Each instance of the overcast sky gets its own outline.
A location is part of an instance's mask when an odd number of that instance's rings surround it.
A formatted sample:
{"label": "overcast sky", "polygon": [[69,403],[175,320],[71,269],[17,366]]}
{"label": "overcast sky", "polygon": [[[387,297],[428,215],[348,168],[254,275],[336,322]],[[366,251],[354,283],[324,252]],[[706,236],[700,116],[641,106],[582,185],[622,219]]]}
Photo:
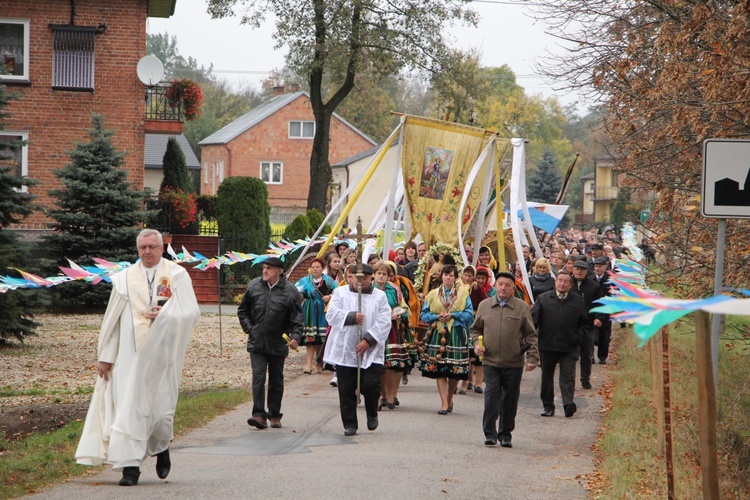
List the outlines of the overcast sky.
{"label": "overcast sky", "polygon": [[[166,32],[177,37],[179,53],[185,57],[191,56],[207,67],[212,63],[217,76],[236,84],[252,85],[259,89],[259,82],[266,78],[271,70],[283,68],[286,49],[273,50],[273,23],[268,21],[260,29],[253,29],[246,25],[240,25],[238,17],[214,20],[206,13],[205,0],[177,0],[175,15],[167,19],[150,18],[148,22],[148,33],[154,34]],[[501,0],[487,0],[473,3],[472,7],[482,17],[477,28],[454,28],[449,31],[457,40],[456,45],[462,49],[479,48],[482,54],[482,65],[491,67],[506,64],[512,68],[517,77],[517,83],[525,88],[527,94],[541,94],[546,97],[557,96],[564,105],[575,103],[580,112],[585,112],[587,103],[583,102],[578,95],[554,91],[555,87],[561,86],[545,81],[534,70],[534,63],[548,50],[555,54],[562,54],[563,50],[552,36],[546,34],[543,21],[535,21],[531,18],[527,7],[506,4]]]}

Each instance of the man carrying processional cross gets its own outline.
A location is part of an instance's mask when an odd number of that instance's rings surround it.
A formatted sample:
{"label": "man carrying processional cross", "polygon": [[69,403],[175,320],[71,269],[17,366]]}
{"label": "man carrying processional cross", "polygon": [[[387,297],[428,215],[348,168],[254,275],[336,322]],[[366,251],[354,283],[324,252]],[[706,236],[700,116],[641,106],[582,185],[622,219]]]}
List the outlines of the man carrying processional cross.
{"label": "man carrying processional cross", "polygon": [[[335,289],[329,302],[326,319],[331,328],[326,343],[324,362],[336,366],[341,416],[346,436],[354,436],[358,431],[357,407],[359,396],[364,396],[368,430],[374,431],[378,427],[377,407],[381,391],[381,380],[384,369],[384,357],[385,345],[391,326],[391,310],[384,292],[373,286],[373,272],[371,267],[361,262],[361,256],[358,251],[357,264],[348,267],[346,273],[347,285]],[[358,235],[348,237],[359,242],[372,236],[362,234],[361,220],[357,223]]]}

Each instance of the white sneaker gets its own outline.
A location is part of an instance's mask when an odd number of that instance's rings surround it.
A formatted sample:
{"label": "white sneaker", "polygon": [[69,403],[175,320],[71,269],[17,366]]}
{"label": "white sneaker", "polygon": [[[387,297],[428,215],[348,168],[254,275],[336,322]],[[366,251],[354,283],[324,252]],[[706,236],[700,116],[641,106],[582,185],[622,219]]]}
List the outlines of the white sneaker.
{"label": "white sneaker", "polygon": [[336,387],[338,386],[338,382],[337,377],[335,374],[334,377],[331,379],[330,384],[331,386]]}

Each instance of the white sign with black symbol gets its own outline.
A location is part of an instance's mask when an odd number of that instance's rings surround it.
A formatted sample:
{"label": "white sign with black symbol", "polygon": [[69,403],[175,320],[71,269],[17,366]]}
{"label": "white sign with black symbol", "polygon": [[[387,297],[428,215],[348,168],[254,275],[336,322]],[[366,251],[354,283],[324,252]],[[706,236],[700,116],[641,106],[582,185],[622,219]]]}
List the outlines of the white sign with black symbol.
{"label": "white sign with black symbol", "polygon": [[703,144],[702,214],[706,217],[719,218],[750,218],[750,140],[722,139],[706,139]]}

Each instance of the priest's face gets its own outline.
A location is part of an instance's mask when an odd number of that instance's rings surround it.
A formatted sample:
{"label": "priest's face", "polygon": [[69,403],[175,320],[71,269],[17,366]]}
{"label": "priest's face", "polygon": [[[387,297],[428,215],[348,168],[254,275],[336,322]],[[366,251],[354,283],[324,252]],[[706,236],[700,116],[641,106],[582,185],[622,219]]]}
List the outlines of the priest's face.
{"label": "priest's face", "polygon": [[139,239],[137,247],[138,253],[142,263],[146,267],[151,268],[158,264],[161,258],[163,249],[163,245],[160,245],[157,236],[152,234],[152,235],[145,236]]}

